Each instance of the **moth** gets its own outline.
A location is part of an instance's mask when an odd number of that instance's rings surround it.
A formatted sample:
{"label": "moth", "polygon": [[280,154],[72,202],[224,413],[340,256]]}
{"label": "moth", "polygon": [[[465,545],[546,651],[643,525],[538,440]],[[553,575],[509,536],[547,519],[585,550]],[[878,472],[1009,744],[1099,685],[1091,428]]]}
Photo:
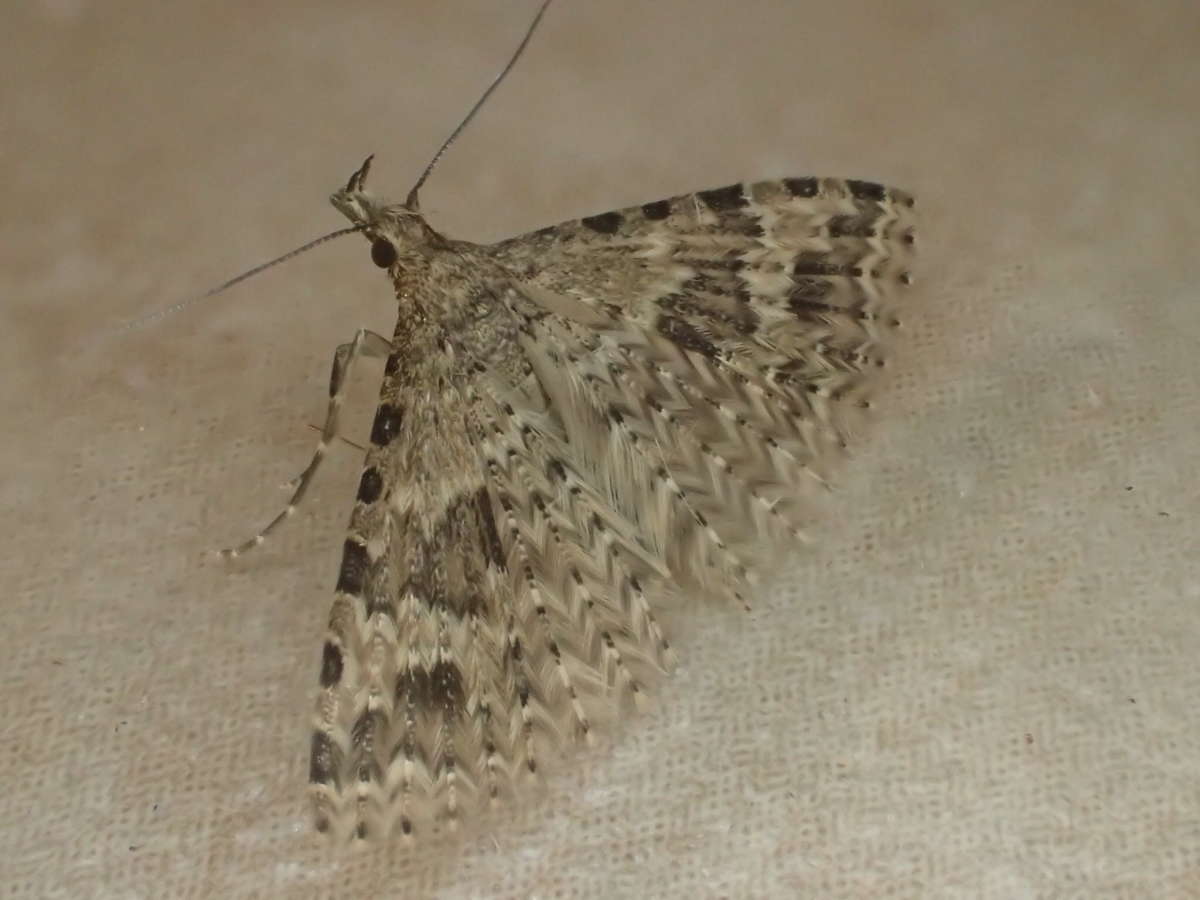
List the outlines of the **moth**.
{"label": "moth", "polygon": [[418,837],[465,823],[520,793],[573,745],[593,741],[641,705],[674,657],[658,610],[705,597],[739,599],[750,576],[792,553],[806,523],[804,498],[841,450],[887,356],[897,294],[910,282],[913,201],[909,194],[868,181],[805,177],[729,185],[573,220],[487,246],[445,237],[421,216],[416,194],[438,158],[516,61],[545,10],[544,3],[512,59],[438,153],[403,203],[390,203],[366,191],[370,157],[331,198],[391,281],[399,308],[391,338],[361,329],[335,353],[322,441],[285,511],[262,533],[229,555],[247,550],[296,508],[337,428],[344,387],[356,358],[375,355],[386,362],[323,645],[310,754],[310,795],[318,829],[345,838]]}

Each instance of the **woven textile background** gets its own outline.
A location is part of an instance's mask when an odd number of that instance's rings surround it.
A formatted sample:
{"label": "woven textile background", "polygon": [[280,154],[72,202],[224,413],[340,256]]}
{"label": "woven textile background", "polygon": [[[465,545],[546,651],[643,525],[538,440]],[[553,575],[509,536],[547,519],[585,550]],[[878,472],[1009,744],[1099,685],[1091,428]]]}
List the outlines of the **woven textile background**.
{"label": "woven textile background", "polygon": [[[315,444],[333,347],[364,325],[390,334],[396,304],[359,238],[335,242],[222,296],[126,334],[116,328],[344,223],[325,199],[373,151],[375,188],[399,197],[514,47],[536,3],[375,1],[169,4],[132,0],[9,3],[0,42],[0,178],[8,211],[0,225],[0,897],[676,898],[1200,897],[1200,138],[1200,8],[1194,3],[874,2],[557,0],[523,61],[424,188],[423,207],[433,225],[454,236],[489,241],[565,219],[737,180],[824,173],[888,181],[919,197],[921,253],[902,353],[811,546],[759,590],[753,612],[702,608],[673,627],[683,668],[660,695],[660,707],[490,835],[449,849],[333,851],[310,832],[303,803],[309,720],[323,630],[361,455],[338,446],[300,514],[255,554],[228,566],[204,552],[246,538],[277,512]],[[346,434],[361,441],[372,410],[379,366],[361,367]]]}

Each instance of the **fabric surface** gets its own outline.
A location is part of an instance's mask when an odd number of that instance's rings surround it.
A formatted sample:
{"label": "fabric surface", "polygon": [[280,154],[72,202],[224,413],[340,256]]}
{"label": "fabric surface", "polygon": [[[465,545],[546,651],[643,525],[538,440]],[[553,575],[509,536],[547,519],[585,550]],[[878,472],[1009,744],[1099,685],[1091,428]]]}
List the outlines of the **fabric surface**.
{"label": "fabric surface", "polygon": [[[396,305],[359,238],[332,243],[221,296],[126,333],[121,326],[344,223],[325,199],[373,151],[375,188],[398,197],[508,56],[535,3],[277,2],[230,6],[45,0],[9,8],[0,42],[1,170],[9,212],[0,228],[3,636],[0,645],[0,895],[7,897],[690,897],[1200,897],[1200,486],[1200,310],[1195,271],[1200,183],[1200,13],[1195,3],[841,3],[558,0],[519,67],[449,154],[422,194],[430,223],[456,237],[490,241],[572,217],[741,180],[820,173],[886,181],[919,197],[921,254],[902,353],[810,546],[760,588],[753,611],[700,608],[673,624],[682,669],[660,695],[658,707],[487,835],[459,845],[336,851],[311,832],[302,801],[320,645],[361,453],[336,447],[303,510],[258,551],[230,565],[205,554],[249,536],[277,512],[316,442],[333,348],[365,325],[390,334]],[[361,441],[372,411],[379,367],[361,367],[345,434]]]}

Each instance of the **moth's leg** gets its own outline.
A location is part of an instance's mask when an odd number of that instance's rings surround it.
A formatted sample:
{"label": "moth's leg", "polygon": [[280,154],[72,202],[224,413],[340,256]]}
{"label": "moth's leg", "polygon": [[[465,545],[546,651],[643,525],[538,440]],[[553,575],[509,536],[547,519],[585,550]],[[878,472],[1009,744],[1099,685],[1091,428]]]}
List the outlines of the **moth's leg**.
{"label": "moth's leg", "polygon": [[[335,439],[346,445],[365,454],[367,450],[366,447],[347,438],[343,435],[338,434]],[[278,485],[280,489],[286,491],[293,491],[301,481],[302,474]],[[323,433],[323,428],[310,423],[307,427],[318,433]]]}
{"label": "moth's leg", "polygon": [[330,443],[338,436],[338,419],[344,395],[344,389],[354,362],[359,356],[386,357],[392,352],[392,344],[380,334],[366,329],[359,329],[351,341],[336,347],[330,379],[328,408],[320,439],[309,464],[294,481],[295,488],[286,507],[258,534],[236,547],[223,549],[219,553],[226,558],[237,557],[257,546],[287,518],[294,513],[307,491]]}

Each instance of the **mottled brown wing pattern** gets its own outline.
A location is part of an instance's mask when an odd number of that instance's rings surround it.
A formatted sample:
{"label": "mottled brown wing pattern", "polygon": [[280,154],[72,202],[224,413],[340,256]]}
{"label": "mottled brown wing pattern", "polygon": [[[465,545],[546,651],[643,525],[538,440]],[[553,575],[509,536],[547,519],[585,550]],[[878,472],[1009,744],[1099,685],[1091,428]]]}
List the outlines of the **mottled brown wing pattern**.
{"label": "mottled brown wing pattern", "polygon": [[915,239],[912,198],[904,192],[867,181],[809,177],[741,184],[679,196],[565,223],[493,245],[495,258],[542,289],[571,296],[614,317],[628,318],[728,367],[778,386],[796,408],[817,415],[838,433],[853,419],[847,414],[866,401],[872,370],[886,365],[889,331],[898,324],[891,303],[911,278],[910,268]]}
{"label": "mottled brown wing pattern", "polygon": [[[543,359],[543,380],[551,392],[565,381],[594,414],[576,425],[569,439],[574,448],[636,446],[635,463],[616,466],[602,453],[587,468],[592,478],[634,475],[612,493],[625,516],[641,523],[654,545],[667,548],[677,577],[695,574],[703,584],[735,581],[764,555],[761,537],[796,538],[804,520],[803,491],[821,482],[830,450],[843,448],[852,425],[868,406],[867,392],[886,361],[891,333],[899,323],[893,308],[897,293],[911,281],[909,266],[915,239],[910,196],[868,181],[804,178],[728,186],[569,222],[494,245],[488,250],[519,279],[523,292],[547,312],[526,331],[524,349],[533,362]],[[648,516],[640,509],[646,497],[676,513]],[[580,407],[566,399],[557,406]]]}
{"label": "mottled brown wing pattern", "polygon": [[645,549],[637,524],[624,518],[595,478],[577,464],[559,420],[571,412],[551,409],[516,336],[534,310],[502,271],[471,245],[454,244],[398,253],[398,297],[407,305],[397,324],[343,555],[322,661],[310,763],[311,793],[320,830],[363,839],[395,833],[408,840],[472,823],[486,810],[539,780],[566,747],[608,732],[621,711],[641,705],[647,686],[671,665],[671,653],[644,587],[668,575],[656,552]]}
{"label": "mottled brown wing pattern", "polygon": [[400,310],[343,558],[323,656],[309,774],[319,828],[362,838],[395,833],[411,839],[466,822],[534,782],[570,747],[608,733],[625,710],[638,707],[674,658],[656,610],[696,596],[738,594],[753,570],[794,546],[805,520],[804,491],[819,484],[827,451],[845,442],[845,407],[855,407],[884,353],[894,291],[908,281],[912,201],[902,193],[864,182],[808,178],[732,186],[577,220],[487,247],[443,239],[408,207],[381,204],[362,191],[365,166],[333,200],[372,242],[372,258],[393,277]]}

